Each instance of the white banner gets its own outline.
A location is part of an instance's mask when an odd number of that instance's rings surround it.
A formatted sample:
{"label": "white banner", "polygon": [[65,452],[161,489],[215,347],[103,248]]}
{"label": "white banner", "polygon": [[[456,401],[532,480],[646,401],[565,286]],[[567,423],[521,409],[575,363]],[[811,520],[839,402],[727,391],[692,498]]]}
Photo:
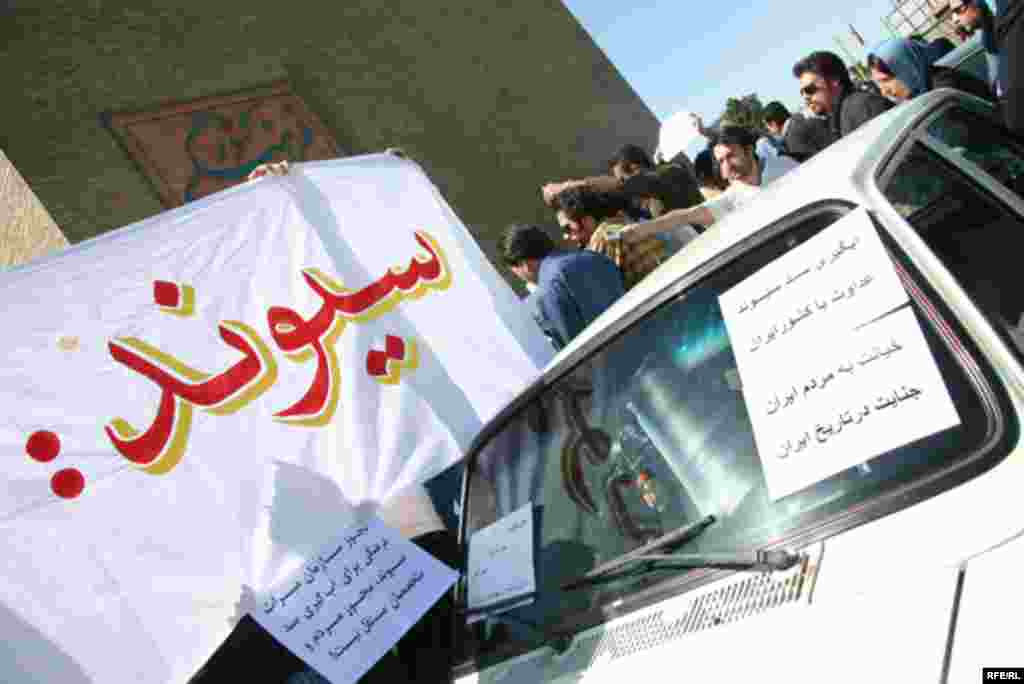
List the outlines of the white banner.
{"label": "white banner", "polygon": [[412,483],[423,481],[459,459],[480,427],[536,375],[552,353],[537,327],[419,167],[387,154],[295,166],[290,177],[257,180],[88,242],[51,258],[0,276],[0,457],[0,626],[9,648],[0,651],[0,682],[184,682],[227,635],[250,596],[279,580],[351,521],[352,505],[381,502]]}

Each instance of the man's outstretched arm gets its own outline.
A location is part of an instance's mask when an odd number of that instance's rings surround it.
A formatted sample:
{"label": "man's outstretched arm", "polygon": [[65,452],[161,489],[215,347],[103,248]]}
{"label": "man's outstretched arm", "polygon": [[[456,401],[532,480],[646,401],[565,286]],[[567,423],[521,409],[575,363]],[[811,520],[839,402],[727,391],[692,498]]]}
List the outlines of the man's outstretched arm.
{"label": "man's outstretched arm", "polygon": [[701,204],[694,207],[670,211],[655,219],[626,226],[617,233],[619,238],[630,242],[636,241],[665,232],[681,232],[692,224],[707,226],[714,225],[715,217],[705,204]]}

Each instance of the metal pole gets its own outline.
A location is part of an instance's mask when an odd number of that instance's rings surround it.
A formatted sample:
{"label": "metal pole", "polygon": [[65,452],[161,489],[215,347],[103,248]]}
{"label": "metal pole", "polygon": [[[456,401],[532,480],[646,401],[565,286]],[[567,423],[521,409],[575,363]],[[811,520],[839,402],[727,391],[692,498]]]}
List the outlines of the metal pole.
{"label": "metal pole", "polygon": [[885,17],[882,17],[880,20],[885,29],[886,29],[892,38],[898,38],[899,36],[889,23]]}
{"label": "metal pole", "polygon": [[849,60],[850,64],[849,66],[853,66],[859,61],[848,49],[838,36],[834,36],[834,40],[848,60]]}

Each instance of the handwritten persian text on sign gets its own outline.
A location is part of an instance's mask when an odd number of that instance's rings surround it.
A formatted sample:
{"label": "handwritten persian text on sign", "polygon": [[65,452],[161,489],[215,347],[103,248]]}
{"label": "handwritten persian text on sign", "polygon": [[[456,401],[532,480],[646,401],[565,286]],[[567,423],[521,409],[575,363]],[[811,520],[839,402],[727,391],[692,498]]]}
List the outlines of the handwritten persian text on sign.
{"label": "handwritten persian text on sign", "polygon": [[347,529],[322,552],[308,561],[280,586],[258,597],[260,608],[253,613],[256,620],[293,652],[335,684],[355,682],[398,641],[401,636],[438,600],[457,578],[456,573],[376,519]]}
{"label": "handwritten persian text on sign", "polygon": [[743,391],[770,495],[776,500],[904,444],[959,424],[959,417],[913,312],[908,306],[885,315],[909,300],[873,225],[864,211],[855,211],[719,297],[743,383]]}
{"label": "handwritten persian text on sign", "polygon": [[720,296],[719,299],[741,375],[760,357],[780,346],[790,347],[795,337],[803,337],[823,331],[850,330],[904,304],[908,299],[883,245],[870,219],[863,210],[857,210],[763,268]]}
{"label": "handwritten persian text on sign", "polygon": [[[533,510],[531,504],[527,504],[506,517],[478,531],[470,538],[468,560],[468,607],[473,610],[505,602],[516,597],[532,594],[536,590],[533,545]],[[506,610],[522,604],[521,601],[505,606]]]}

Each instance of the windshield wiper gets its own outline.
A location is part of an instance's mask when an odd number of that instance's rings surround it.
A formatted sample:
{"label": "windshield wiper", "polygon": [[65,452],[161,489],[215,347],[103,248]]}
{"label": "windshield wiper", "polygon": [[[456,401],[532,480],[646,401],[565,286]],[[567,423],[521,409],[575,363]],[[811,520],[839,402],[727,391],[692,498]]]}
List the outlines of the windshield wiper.
{"label": "windshield wiper", "polygon": [[699,536],[717,520],[713,515],[708,515],[703,518],[648,542],[642,546],[594,568],[582,576],[563,585],[562,589],[571,589],[586,583],[593,579],[607,574],[634,561],[634,559],[645,557],[658,550],[693,540]]}
{"label": "windshield wiper", "polygon": [[[769,550],[744,552],[693,554],[647,554],[630,557],[614,567],[599,573],[595,570],[562,586],[563,590],[569,590],[588,585],[610,581],[634,574],[635,569],[619,573],[610,572],[624,566],[637,563],[650,563],[646,571],[679,568],[697,569],[712,568],[763,572],[782,571],[793,567],[802,561],[802,555],[785,550]],[[653,565],[664,562],[670,565]]]}

